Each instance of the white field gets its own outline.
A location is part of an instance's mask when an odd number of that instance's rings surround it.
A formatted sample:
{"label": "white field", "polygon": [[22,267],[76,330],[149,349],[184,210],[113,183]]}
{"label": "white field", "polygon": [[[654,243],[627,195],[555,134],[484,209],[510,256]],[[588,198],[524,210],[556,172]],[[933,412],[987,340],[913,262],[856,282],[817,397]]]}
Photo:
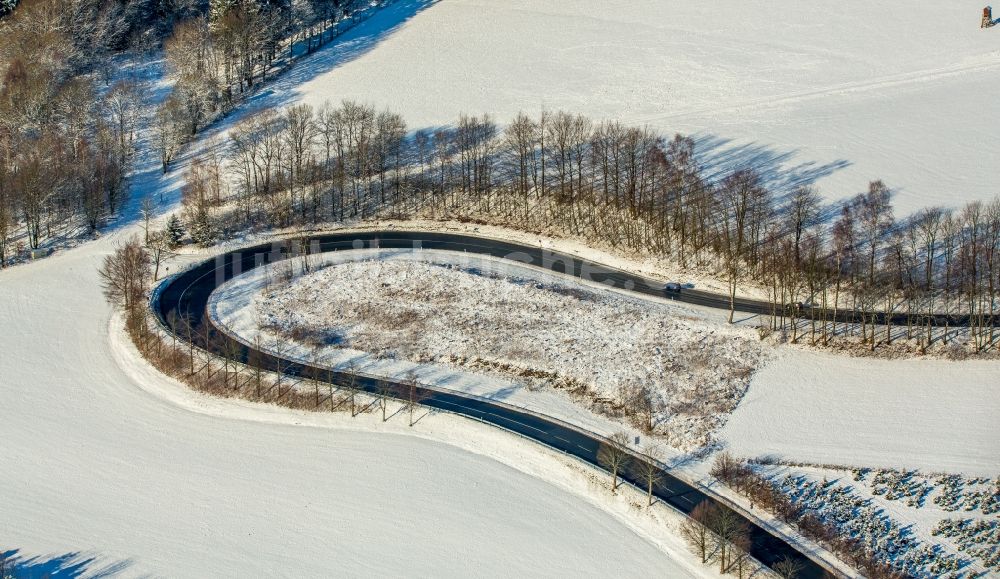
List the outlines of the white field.
{"label": "white field", "polygon": [[[683,574],[688,555],[666,556],[622,523],[637,519],[603,503],[564,466],[504,439],[474,449],[557,483],[551,485],[503,464],[439,443],[468,444],[468,424],[426,425],[431,442],[353,423],[346,432],[330,419],[195,397],[136,361],[103,303],[94,270],[116,241],[135,232],[141,195],[165,193],[164,214],[176,208],[177,180],[185,160],[166,178],[147,154],[133,184],[133,203],[106,238],[0,275],[0,548],[46,559],[71,553],[91,575],[106,568],[128,575],[320,575],[421,574],[412,564],[431,565],[436,575],[488,574],[557,575],[581,570],[614,575],[625,560],[638,572]],[[978,30],[980,3],[935,1],[876,3],[853,0],[819,8],[788,0],[759,6],[727,0],[713,5],[645,0],[582,4],[568,0],[493,2],[404,0],[298,66],[209,134],[223,134],[231,121],[257,106],[354,98],[403,111],[413,128],[451,123],[460,112],[492,112],[503,122],[519,110],[564,109],[698,135],[710,165],[751,158],[760,168],[798,168],[798,182],[814,179],[831,200],[853,194],[877,176],[899,189],[897,204],[903,212],[928,203],[953,204],[997,194],[994,178],[1000,143],[988,121],[998,97],[998,30]],[[995,387],[1000,365],[919,363],[901,374],[898,362],[881,364],[793,352],[755,379],[727,438],[748,453],[782,453],[786,458],[928,467],[991,474],[1000,469]],[[892,404],[891,389],[875,400],[862,396],[872,383],[915,388],[907,404]],[[829,435],[841,442],[811,450],[796,439]],[[823,433],[788,412],[822,419]],[[424,477],[410,482],[397,477],[410,469]],[[836,393],[849,402],[820,406]],[[149,100],[162,99],[164,83],[158,83]],[[656,542],[670,552],[669,536]]]}
{"label": "white field", "polygon": [[894,0],[883,2],[848,0],[831,5],[788,1],[757,3],[726,0],[711,3],[652,0],[576,1],[404,0],[347,36],[346,49],[319,56],[305,65],[303,81],[281,100],[320,104],[325,100],[356,99],[402,112],[413,129],[453,124],[460,113],[490,112],[503,124],[520,110],[536,114],[543,108],[565,110],[697,136],[707,166],[751,163],[768,174],[774,187],[813,181],[829,199],[845,198],[866,189],[868,181],[879,177],[897,191],[896,208],[903,214],[929,204],[953,206],[967,199],[988,199],[1000,193],[996,164],[1000,151],[994,120],[1000,96],[1000,28],[979,30],[982,1]]}
{"label": "white field", "polygon": [[[712,571],[698,565],[673,533],[677,517],[660,508],[638,517],[629,491],[612,500],[599,473],[513,436],[446,415],[429,416],[411,429],[399,416],[384,425],[373,417],[352,420],[341,415],[309,414],[206,398],[159,374],[138,357],[101,294],[96,268],[121,240],[141,232],[138,213],[143,195],[151,195],[165,215],[176,209],[178,180],[187,158],[170,175],[161,175],[146,131],[129,203],[119,220],[101,239],[0,273],[0,552],[20,558],[26,575],[214,577],[219,576],[547,576],[613,575],[626,566],[647,575],[702,576]],[[166,93],[156,62],[149,64],[151,103]],[[168,267],[175,270],[205,254],[174,260]]]}
{"label": "white field", "polygon": [[754,377],[745,397],[720,434],[734,453],[749,457],[774,456],[786,460],[834,465],[918,469],[928,473],[943,472],[963,473],[975,476],[998,476],[1000,466],[1000,361],[890,360],[862,358],[785,348]]}
{"label": "white field", "polygon": [[[1000,420],[1000,400],[995,391],[1000,361],[882,360],[813,352],[798,347],[762,345],[750,329],[726,326],[722,313],[651,298],[626,297],[612,290],[525,266],[450,252],[382,249],[331,253],[312,260],[314,268],[305,274],[293,262],[257,269],[231,280],[214,294],[208,310],[232,334],[282,355],[314,363],[404,379],[411,375],[424,384],[483,396],[552,416],[607,435],[621,429],[647,443],[649,438],[628,425],[593,410],[592,398],[617,400],[619,383],[650,383],[667,406],[659,415],[657,443],[665,460],[684,476],[709,486],[711,457],[692,461],[690,452],[704,444],[702,432],[711,432],[720,446],[742,457],[837,466],[841,468],[775,467],[771,472],[837,480],[900,528],[909,527],[921,545],[937,545],[982,570],[979,563],[956,550],[957,543],[931,533],[942,519],[968,517],[989,522],[995,515],[944,510],[933,503],[943,489],[938,485],[918,508],[884,498],[849,480],[849,467],[919,470],[929,484],[941,473],[959,473],[966,479],[988,477],[982,488],[990,488],[1000,469],[996,427]],[[588,383],[592,397],[572,397],[543,379],[541,389],[509,369],[501,371],[476,361],[500,362],[517,368],[550,371]],[[681,410],[690,402],[700,409],[717,396],[735,396],[738,404],[731,416],[728,406],[703,414]],[[731,384],[725,378],[734,365],[758,370],[745,397],[742,380]],[[690,357],[692,344],[711,361],[706,368]],[[285,281],[281,272],[293,272],[295,277]],[[921,562],[919,576],[930,572]],[[912,547],[905,558],[922,552]]]}
{"label": "white field", "polygon": [[[490,376],[442,361],[446,353],[521,360],[571,376],[582,368],[593,371],[591,382],[600,396],[615,397],[617,382],[649,380],[658,369],[643,348],[666,339],[680,344],[663,349],[664,358],[678,357],[688,342],[712,338],[711,356],[757,369],[736,409],[713,420],[724,425],[717,437],[724,447],[741,456],[853,467],[919,469],[927,473],[946,472],[995,477],[1000,471],[1000,395],[1000,362],[993,360],[952,361],[929,359],[883,360],[812,351],[799,347],[752,347],[753,331],[725,326],[725,312],[643,298],[632,298],[534,268],[436,251],[368,250],[360,252],[326,254],[327,268],[295,279],[289,288],[277,288],[276,277],[262,269],[242,275],[216,292],[209,306],[213,316],[249,343],[259,334],[269,348],[275,335],[258,331],[262,321],[288,328],[341,329],[375,351],[394,351],[401,359],[380,360],[354,348],[318,350],[282,341],[286,354],[336,365],[354,359],[365,371],[402,377],[414,368],[425,382],[510,402],[603,432],[612,432],[615,424],[586,410],[585,405],[549,388],[531,390],[514,377]],[[494,275],[605,295],[594,304],[567,305],[555,312],[553,304],[567,299],[549,289],[532,291],[501,280],[479,279],[462,272],[437,274],[399,269],[399,263],[415,260],[477,268]],[[411,342],[406,347],[372,338],[353,310],[371,301],[370,291],[393,313],[412,309],[441,319],[426,319],[419,328],[401,327],[392,335]],[[515,327],[502,335],[504,343],[490,349],[485,345],[495,338],[495,303],[480,305],[479,301],[520,300],[547,322],[544,327],[521,328],[515,315],[505,322]],[[722,385],[718,368],[697,371],[683,364],[679,376],[659,376],[672,384]],[[651,317],[641,319],[638,328],[669,328],[669,338],[636,330],[631,309],[644,302]],[[387,287],[370,289],[377,269],[382,269]],[[460,289],[443,304],[434,304],[435,293]],[[673,445],[689,449],[697,438],[681,435]],[[342,272],[336,264],[375,259]],[[419,365],[404,359],[411,355],[425,361],[438,356],[437,363]],[[619,324],[605,314],[614,310],[630,321]],[[664,395],[668,404],[676,402],[674,390]],[[723,345],[713,338],[715,333],[733,342]],[[605,344],[611,335],[622,338],[621,343]]]}

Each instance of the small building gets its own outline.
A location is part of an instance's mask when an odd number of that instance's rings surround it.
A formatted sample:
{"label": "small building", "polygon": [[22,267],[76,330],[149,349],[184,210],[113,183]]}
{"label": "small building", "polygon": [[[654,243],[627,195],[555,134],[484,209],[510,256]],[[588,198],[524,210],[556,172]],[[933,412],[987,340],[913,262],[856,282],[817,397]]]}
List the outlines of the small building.
{"label": "small building", "polygon": [[46,257],[52,253],[52,250],[49,248],[35,248],[30,250],[30,254],[31,260],[40,259]]}

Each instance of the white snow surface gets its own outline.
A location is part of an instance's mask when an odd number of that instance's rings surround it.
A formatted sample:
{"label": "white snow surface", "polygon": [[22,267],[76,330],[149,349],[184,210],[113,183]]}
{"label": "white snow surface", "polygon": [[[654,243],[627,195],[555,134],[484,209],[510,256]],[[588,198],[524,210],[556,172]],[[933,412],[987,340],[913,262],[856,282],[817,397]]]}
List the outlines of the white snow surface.
{"label": "white snow surface", "polygon": [[[342,414],[304,413],[202,396],[163,376],[140,359],[102,297],[96,268],[116,244],[142,231],[137,223],[141,198],[149,193],[165,215],[177,202],[178,177],[190,155],[180,160],[172,173],[162,176],[146,130],[132,187],[132,198],[114,227],[98,240],[33,263],[0,271],[0,551],[17,556],[30,576],[309,576],[609,576],[627,566],[646,574],[701,576],[711,571],[697,565],[672,533],[678,517],[664,508],[640,517],[630,490],[613,499],[596,471],[508,434],[447,415],[430,415],[410,429],[402,418],[383,424],[372,417],[351,420]],[[165,94],[160,81],[149,95],[151,103]],[[170,263],[172,271],[201,255]]]}
{"label": "white snow surface", "polygon": [[[0,289],[0,507],[0,548],[44,561],[69,554],[89,575],[108,570],[126,576],[329,575],[480,576],[535,576],[613,574],[624,564],[655,573],[695,574],[624,524],[635,512],[610,514],[587,498],[605,491],[579,485],[580,473],[563,473],[534,445],[497,432],[475,435],[471,422],[440,416],[409,430],[401,418],[387,429],[339,417],[315,416],[204,398],[161,376],[136,358],[117,325],[109,327],[110,311],[102,300],[95,270],[113,246],[111,238],[3,273]],[[570,482],[552,484],[548,475]],[[670,546],[670,537],[655,539]]]}
{"label": "white snow surface", "polygon": [[873,2],[856,0],[825,4],[786,1],[757,3],[723,0],[712,3],[652,0],[509,0],[402,0],[345,36],[344,47],[316,56],[301,74],[302,81],[282,102],[305,101],[319,106],[324,100],[356,99],[401,112],[414,129],[453,124],[460,113],[490,112],[503,124],[520,111],[537,114],[542,108],[559,109],[696,136],[703,161],[711,170],[744,163],[757,166],[777,189],[813,181],[829,199],[846,198],[866,189],[869,180],[880,178],[897,191],[896,206],[904,214],[926,205],[956,205],[967,199],[988,199],[998,194],[995,161],[1000,158],[1000,144],[992,118],[1000,98],[1000,29],[979,29],[982,2],[925,0]]}
{"label": "white snow surface", "polygon": [[1000,362],[976,360],[957,362],[942,360],[889,360],[861,358],[782,347],[778,356],[755,375],[745,397],[719,435],[735,454],[750,457],[772,455],[780,459],[818,464],[898,468],[988,476],[1000,474]]}
{"label": "white snow surface", "polygon": [[289,349],[284,354],[342,368],[349,360],[370,373],[403,377],[411,369],[422,382],[483,395],[575,421],[594,422],[581,407],[607,412],[622,399],[623,388],[649,384],[657,406],[653,428],[674,447],[688,452],[703,447],[736,405],[765,352],[752,329],[720,326],[684,307],[661,300],[648,300],[590,287],[571,278],[500,260],[450,252],[419,250],[366,250],[325,254],[310,273],[301,274],[296,263],[294,280],[278,281],[289,261],[243,275],[216,291],[208,308],[218,320],[247,343],[260,343],[272,350]]}
{"label": "white snow surface", "polygon": [[[800,347],[768,347],[751,357],[737,345],[714,340],[709,356],[734,357],[757,369],[743,398],[716,435],[723,446],[741,457],[771,456],[786,461],[858,467],[895,468],[989,476],[1000,474],[1000,395],[1000,362],[994,360],[878,359],[815,351]],[[530,390],[515,380],[473,374],[461,368],[400,360],[377,360],[363,352],[351,348],[326,350],[319,359],[336,366],[352,359],[366,372],[401,377],[415,368],[422,381],[515,404],[604,433],[614,432],[619,424],[589,410],[586,404],[551,389]],[[413,290],[441,278],[427,276],[405,282],[394,269],[382,269],[387,279],[377,282],[370,278],[374,271],[352,271],[365,279],[339,277],[334,267],[293,280],[303,290],[297,303],[287,302],[288,294],[271,304],[280,318],[328,329],[342,325],[327,304],[362,303],[374,283],[386,283]],[[326,265],[378,257],[382,260],[422,260],[484,269],[501,275],[573,288],[574,280],[535,268],[446,252],[381,249],[325,254]],[[264,314],[254,303],[267,284],[265,270],[259,269],[230,281],[213,295],[210,306],[213,315],[237,335],[252,341]],[[681,335],[681,341],[706,330],[738,340],[747,339],[749,328],[728,328],[718,312],[666,301],[628,298],[595,284],[581,286],[588,291],[606,293],[610,303],[641,303],[654,316],[673,318],[672,324],[697,331]],[[596,337],[587,335],[588,322],[571,311],[548,312],[545,299],[535,304],[541,317],[564,326],[547,330],[555,345],[560,334],[571,342],[603,339],[602,332],[616,323],[607,319]],[[606,364],[591,371],[612,382],[619,375],[638,380],[649,370],[625,354],[604,361],[605,353],[591,350],[608,346],[592,344],[579,354],[588,362]],[[424,313],[427,319],[440,312],[433,338],[421,339],[424,354],[468,351],[471,345],[455,341],[445,349],[445,340],[457,340],[458,331],[440,326],[449,319],[443,307]],[[489,311],[501,294],[477,286],[475,297],[459,291],[448,304],[476,315],[478,304]],[[479,337],[497,340],[497,348],[479,348],[486,358],[511,349],[510,336],[495,337],[488,325]],[[284,344],[285,353],[305,359],[316,355],[310,346]],[[322,276],[338,276],[342,287],[326,285]],[[322,319],[301,318],[299,311],[309,311]],[[264,346],[270,346],[275,336],[265,331]],[[692,465],[694,477],[705,475],[704,469]],[[334,295],[345,290],[353,294],[345,298]],[[524,298],[539,299],[540,293],[534,292]]]}
{"label": "white snow surface", "polygon": [[[853,514],[849,523],[857,529],[862,529],[871,522],[871,517],[890,520],[903,537],[914,538],[915,542],[894,555],[895,562],[910,566],[913,575],[924,577],[941,575],[920,564],[914,565],[919,559],[917,555],[930,546],[940,546],[943,555],[963,560],[969,564],[963,571],[990,575],[978,553],[970,553],[960,547],[962,542],[942,534],[935,534],[934,529],[943,521],[964,519],[985,523],[998,520],[997,513],[985,514],[981,505],[970,506],[971,495],[978,494],[991,495],[997,490],[1000,479],[966,477],[945,475],[956,480],[957,493],[950,493],[941,476],[932,476],[915,471],[851,471],[838,468],[776,465],[764,466],[757,465],[756,469],[778,484],[787,483],[786,487],[800,504],[822,505],[826,515],[844,509]],[[830,485],[844,492],[843,498],[852,503],[858,499],[868,504],[860,509],[827,499],[822,501],[802,500],[810,494],[802,491],[807,483]],[[867,533],[881,541],[887,540],[881,527]],[[948,498],[956,496],[962,501],[957,507],[943,508],[949,503]],[[981,547],[989,553],[989,546],[984,542]]]}
{"label": "white snow surface", "polygon": [[[582,480],[578,469],[498,433],[433,415],[414,429],[370,424],[198,396],[137,360],[101,298],[95,269],[117,242],[134,233],[141,196],[151,194],[165,214],[176,207],[178,180],[190,153],[165,177],[145,142],[129,205],[103,239],[0,274],[0,547],[43,562],[66,555],[84,574],[208,576],[243,574],[317,576],[337,571],[345,575],[545,575],[619,573],[624,562],[637,571],[675,576],[703,572],[680,546]],[[222,135],[235,119],[261,106],[353,98],[400,110],[414,128],[453,123],[459,112],[490,111],[503,122],[519,110],[564,109],[698,135],[710,166],[751,159],[763,169],[793,168],[792,182],[815,180],[830,199],[852,195],[877,176],[900,190],[896,202],[903,212],[931,202],[949,205],[996,194],[994,160],[1000,147],[989,119],[998,97],[998,29],[979,31],[979,2],[845,2],[825,7],[787,1],[768,4],[633,1],[545,3],[401,0],[277,80],[207,135]],[[779,453],[784,458],[839,463],[858,462],[992,475],[999,469],[997,364],[983,362],[879,361],[787,350],[755,379],[722,435],[741,454]],[[151,103],[164,96],[165,82],[151,89]]]}

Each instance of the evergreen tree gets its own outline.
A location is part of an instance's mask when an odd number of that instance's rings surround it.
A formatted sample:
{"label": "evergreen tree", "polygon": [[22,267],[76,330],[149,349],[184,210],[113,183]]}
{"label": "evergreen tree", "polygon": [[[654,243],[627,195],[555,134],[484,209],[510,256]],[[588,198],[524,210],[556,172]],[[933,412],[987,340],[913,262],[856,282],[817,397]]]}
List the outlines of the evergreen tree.
{"label": "evergreen tree", "polygon": [[0,0],[0,18],[7,14],[13,12],[17,4],[17,0]]}
{"label": "evergreen tree", "polygon": [[172,214],[167,225],[167,235],[169,240],[169,244],[171,248],[177,247],[180,243],[185,233],[185,230],[176,214]]}
{"label": "evergreen tree", "polygon": [[202,246],[209,246],[214,242],[216,237],[212,221],[208,214],[204,212],[198,212],[190,221],[188,225],[189,232],[193,241]]}

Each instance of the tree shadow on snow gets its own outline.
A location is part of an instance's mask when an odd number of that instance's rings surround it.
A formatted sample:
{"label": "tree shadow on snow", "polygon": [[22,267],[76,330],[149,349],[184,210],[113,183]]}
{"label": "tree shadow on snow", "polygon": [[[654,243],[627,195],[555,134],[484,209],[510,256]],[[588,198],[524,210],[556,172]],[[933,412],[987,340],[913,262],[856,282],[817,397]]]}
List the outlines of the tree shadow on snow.
{"label": "tree shadow on snow", "polygon": [[736,143],[731,139],[709,134],[691,135],[695,142],[695,151],[702,167],[704,178],[710,182],[719,181],[736,169],[753,168],[759,175],[762,182],[774,195],[777,202],[782,203],[799,187],[812,185],[817,181],[850,166],[852,162],[842,159],[827,163],[820,163],[813,161],[801,161],[797,159],[798,150],[779,150],[771,146],[755,142],[745,143]]}
{"label": "tree shadow on snow", "polygon": [[[193,142],[183,147],[171,163],[171,171],[162,176],[158,163],[144,163],[145,170],[131,177],[150,184],[142,188],[158,192],[153,198],[155,215],[160,216],[173,206],[179,196],[182,183],[182,166],[188,161],[213,151],[224,155],[230,145],[225,139],[212,143],[211,139],[220,137],[236,122],[262,110],[290,105],[301,96],[302,85],[336,68],[361,57],[397,31],[420,12],[434,4],[438,0],[398,0],[385,7],[378,9],[365,20],[356,24],[309,56],[301,57],[290,67],[271,76],[233,110],[203,128]],[[111,218],[102,230],[105,234],[127,227],[140,219],[141,196],[132,196],[119,213]],[[168,86],[159,86],[152,102],[160,102],[165,96]],[[147,130],[142,138],[149,139],[152,132]],[[154,154],[152,147],[147,147],[146,155]],[[135,190],[134,183],[129,188]]]}
{"label": "tree shadow on snow", "polygon": [[21,554],[18,549],[0,551],[0,567],[6,573],[4,577],[10,576],[16,579],[48,578],[55,579],[67,579],[80,577],[97,578],[112,577],[118,575],[131,566],[131,561],[127,560],[108,563],[98,556],[72,552],[59,555],[51,555],[27,557]]}

